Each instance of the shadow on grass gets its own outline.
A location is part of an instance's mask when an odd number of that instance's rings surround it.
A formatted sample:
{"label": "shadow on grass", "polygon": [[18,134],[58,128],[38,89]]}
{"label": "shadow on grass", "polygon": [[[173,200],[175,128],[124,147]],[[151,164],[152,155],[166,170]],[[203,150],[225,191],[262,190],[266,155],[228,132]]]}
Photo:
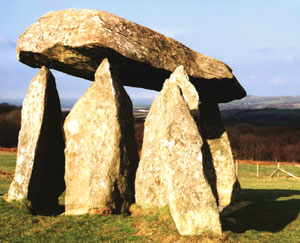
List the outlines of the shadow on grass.
{"label": "shadow on grass", "polygon": [[63,205],[58,205],[57,207],[50,209],[41,208],[35,209],[29,206],[28,208],[29,212],[33,215],[48,216],[57,216],[65,212],[65,206]]}
{"label": "shadow on grass", "polygon": [[[300,199],[286,199],[283,197],[289,197],[295,195],[300,195],[300,190],[265,190],[243,189],[241,192],[241,200],[245,201],[249,201],[253,202],[249,206],[221,219],[223,231],[231,231],[237,233],[243,233],[249,230],[255,230],[275,233],[281,231],[298,217],[300,210]],[[275,199],[283,198],[279,200]]]}

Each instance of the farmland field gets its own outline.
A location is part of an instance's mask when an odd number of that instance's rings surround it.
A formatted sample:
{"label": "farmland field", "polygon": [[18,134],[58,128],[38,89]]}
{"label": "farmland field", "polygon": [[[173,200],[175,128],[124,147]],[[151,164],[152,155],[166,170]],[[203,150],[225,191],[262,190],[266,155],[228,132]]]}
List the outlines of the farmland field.
{"label": "farmland field", "polygon": [[[30,215],[26,209],[26,202],[8,203],[0,197],[0,242],[76,242],[80,241],[89,242],[299,242],[300,234],[300,180],[293,179],[282,173],[279,177],[270,178],[270,174],[276,167],[275,162],[268,165],[260,165],[260,175],[257,179],[256,163],[249,164],[239,163],[238,168],[238,174],[242,188],[239,200],[250,202],[248,206],[222,217],[223,236],[219,238],[208,235],[193,237],[183,237],[178,234],[167,207],[159,210],[154,209],[145,211],[134,205],[131,209],[132,214],[128,216],[116,215],[102,216],[96,215],[72,216],[38,216]],[[16,154],[12,153],[0,152],[0,196],[6,194],[14,171]],[[300,177],[300,168],[294,165],[285,164],[280,167]],[[63,195],[60,200],[63,204]]]}

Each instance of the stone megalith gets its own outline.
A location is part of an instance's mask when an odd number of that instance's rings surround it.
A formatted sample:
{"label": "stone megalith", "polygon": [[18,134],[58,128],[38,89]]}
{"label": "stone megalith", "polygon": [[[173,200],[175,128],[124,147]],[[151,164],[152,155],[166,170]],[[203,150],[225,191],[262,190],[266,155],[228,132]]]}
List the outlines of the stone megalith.
{"label": "stone megalith", "polygon": [[104,59],[95,74],[95,81],[87,90],[74,106],[66,119],[64,126],[66,141],[66,147],[65,151],[66,161],[66,171],[65,178],[66,182],[65,213],[71,215],[76,215],[88,213],[97,213],[102,214],[114,212],[117,213],[127,213],[130,204],[134,202],[134,183],[136,170],[138,162],[138,154],[134,138],[134,121],[131,101],[117,77],[114,67],[110,65],[107,59]]}
{"label": "stone megalith", "polygon": [[221,209],[227,206],[231,203],[232,194],[236,180],[237,180],[234,167],[234,163],[230,145],[227,134],[225,130],[217,103],[211,102],[204,102],[199,105],[200,121],[200,128],[202,137],[204,141],[203,151],[203,157],[206,162],[204,167],[207,179],[209,180],[214,192],[217,191],[218,204]]}
{"label": "stone megalith", "polygon": [[[141,158],[137,172],[135,185],[136,191],[136,203],[145,208],[156,206],[160,207],[165,205],[169,205],[172,217],[180,234],[185,235],[199,235],[205,232],[212,232],[218,235],[221,235],[221,228],[216,200],[213,194],[210,186],[204,175],[203,168],[202,151],[201,153],[202,141],[199,131],[188,104],[184,97],[182,89],[177,85],[178,81],[175,79],[186,77],[183,68],[179,67],[174,72],[169,79],[165,82],[162,90],[152,105],[145,123],[145,132]],[[187,79],[182,82],[189,82]]]}
{"label": "stone megalith", "polygon": [[[160,122],[165,119],[165,111],[158,108],[154,109],[150,109],[149,113],[145,122],[145,128],[141,160],[139,164],[136,182],[136,199],[138,204],[146,208],[157,206],[157,208],[168,204],[167,196],[166,185],[164,175],[163,166],[160,162],[166,159],[161,157],[164,153],[159,153],[162,145],[161,137],[156,137],[160,132],[161,127],[165,125]],[[182,94],[191,112],[195,119],[198,119],[199,114],[198,111],[199,99],[198,94],[193,85],[188,81],[188,77],[184,70],[184,66],[179,66],[168,81],[179,86],[182,91]],[[154,101],[153,106],[158,102]]]}
{"label": "stone megalith", "polygon": [[32,67],[38,67],[42,65],[93,81],[95,72],[103,59],[107,57],[111,63],[118,66],[118,74],[123,85],[138,87],[160,91],[164,82],[179,65],[183,65],[192,82],[197,90],[201,101],[226,102],[244,97],[246,93],[234,76],[231,69],[222,62],[192,50],[175,40],[167,37],[150,29],[103,11],[82,9],[82,10],[67,9],[65,10],[53,11],[44,15],[35,23],[30,26],[19,38],[17,45],[17,52],[18,60]]}
{"label": "stone megalith", "polygon": [[65,146],[64,141],[61,123],[61,108],[54,77],[48,69],[43,66],[37,76],[33,78],[30,84],[28,92],[23,102],[21,121],[21,129],[19,135],[18,150],[15,174],[12,182],[9,188],[7,199],[9,201],[27,199],[31,202],[31,212],[38,214],[53,214],[57,213],[58,207],[58,196],[65,190],[64,175],[64,169],[65,163],[64,150]]}
{"label": "stone megalith", "polygon": [[173,74],[173,79],[170,79],[170,82],[176,83],[182,91],[182,94],[193,116],[204,143],[202,147],[204,172],[212,188],[214,194],[217,199],[220,210],[230,204],[233,190],[233,186],[236,180],[237,180],[234,169],[234,162],[227,134],[224,127],[219,109],[217,104],[213,102],[199,102],[198,94],[192,83],[190,82],[188,77],[185,72],[183,66],[178,67],[181,71]]}

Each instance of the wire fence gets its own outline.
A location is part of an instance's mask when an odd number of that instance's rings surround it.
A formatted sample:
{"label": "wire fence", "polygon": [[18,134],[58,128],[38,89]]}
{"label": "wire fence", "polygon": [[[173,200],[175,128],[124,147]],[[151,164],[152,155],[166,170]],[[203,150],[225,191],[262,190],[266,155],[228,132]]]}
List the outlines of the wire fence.
{"label": "wire fence", "polygon": [[[243,161],[235,160],[235,170],[238,177],[259,178],[273,177],[274,178],[292,178],[300,180],[300,163],[289,163],[283,162],[285,163],[275,162],[267,162]],[[4,174],[13,175],[14,173],[16,162],[16,153],[2,152],[0,154],[0,174]]]}
{"label": "wire fence", "polygon": [[279,177],[293,178],[299,180],[300,180],[300,163],[291,163],[269,162],[256,162],[254,161],[250,163],[248,163],[241,161],[235,161],[235,170],[238,177],[250,177],[257,178],[270,177],[277,178],[275,177],[281,178]]}

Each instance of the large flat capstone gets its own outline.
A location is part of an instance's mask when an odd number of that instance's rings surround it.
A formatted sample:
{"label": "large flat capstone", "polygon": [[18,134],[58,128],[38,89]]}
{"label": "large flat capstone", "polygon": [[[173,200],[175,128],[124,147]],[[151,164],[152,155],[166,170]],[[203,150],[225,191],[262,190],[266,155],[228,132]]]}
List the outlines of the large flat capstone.
{"label": "large flat capstone", "polygon": [[19,61],[33,67],[39,67],[43,65],[66,73],[94,81],[95,72],[102,60],[107,57],[111,63],[118,67],[119,77],[124,85],[138,87],[160,91],[164,82],[179,65],[183,65],[191,81],[197,90],[201,101],[226,102],[244,97],[246,93],[234,76],[231,69],[222,62],[194,51],[173,39],[169,38],[150,29],[103,11],[82,9],[78,11],[68,9],[48,13],[41,17],[37,22],[33,24],[20,36],[17,46],[17,54]]}

